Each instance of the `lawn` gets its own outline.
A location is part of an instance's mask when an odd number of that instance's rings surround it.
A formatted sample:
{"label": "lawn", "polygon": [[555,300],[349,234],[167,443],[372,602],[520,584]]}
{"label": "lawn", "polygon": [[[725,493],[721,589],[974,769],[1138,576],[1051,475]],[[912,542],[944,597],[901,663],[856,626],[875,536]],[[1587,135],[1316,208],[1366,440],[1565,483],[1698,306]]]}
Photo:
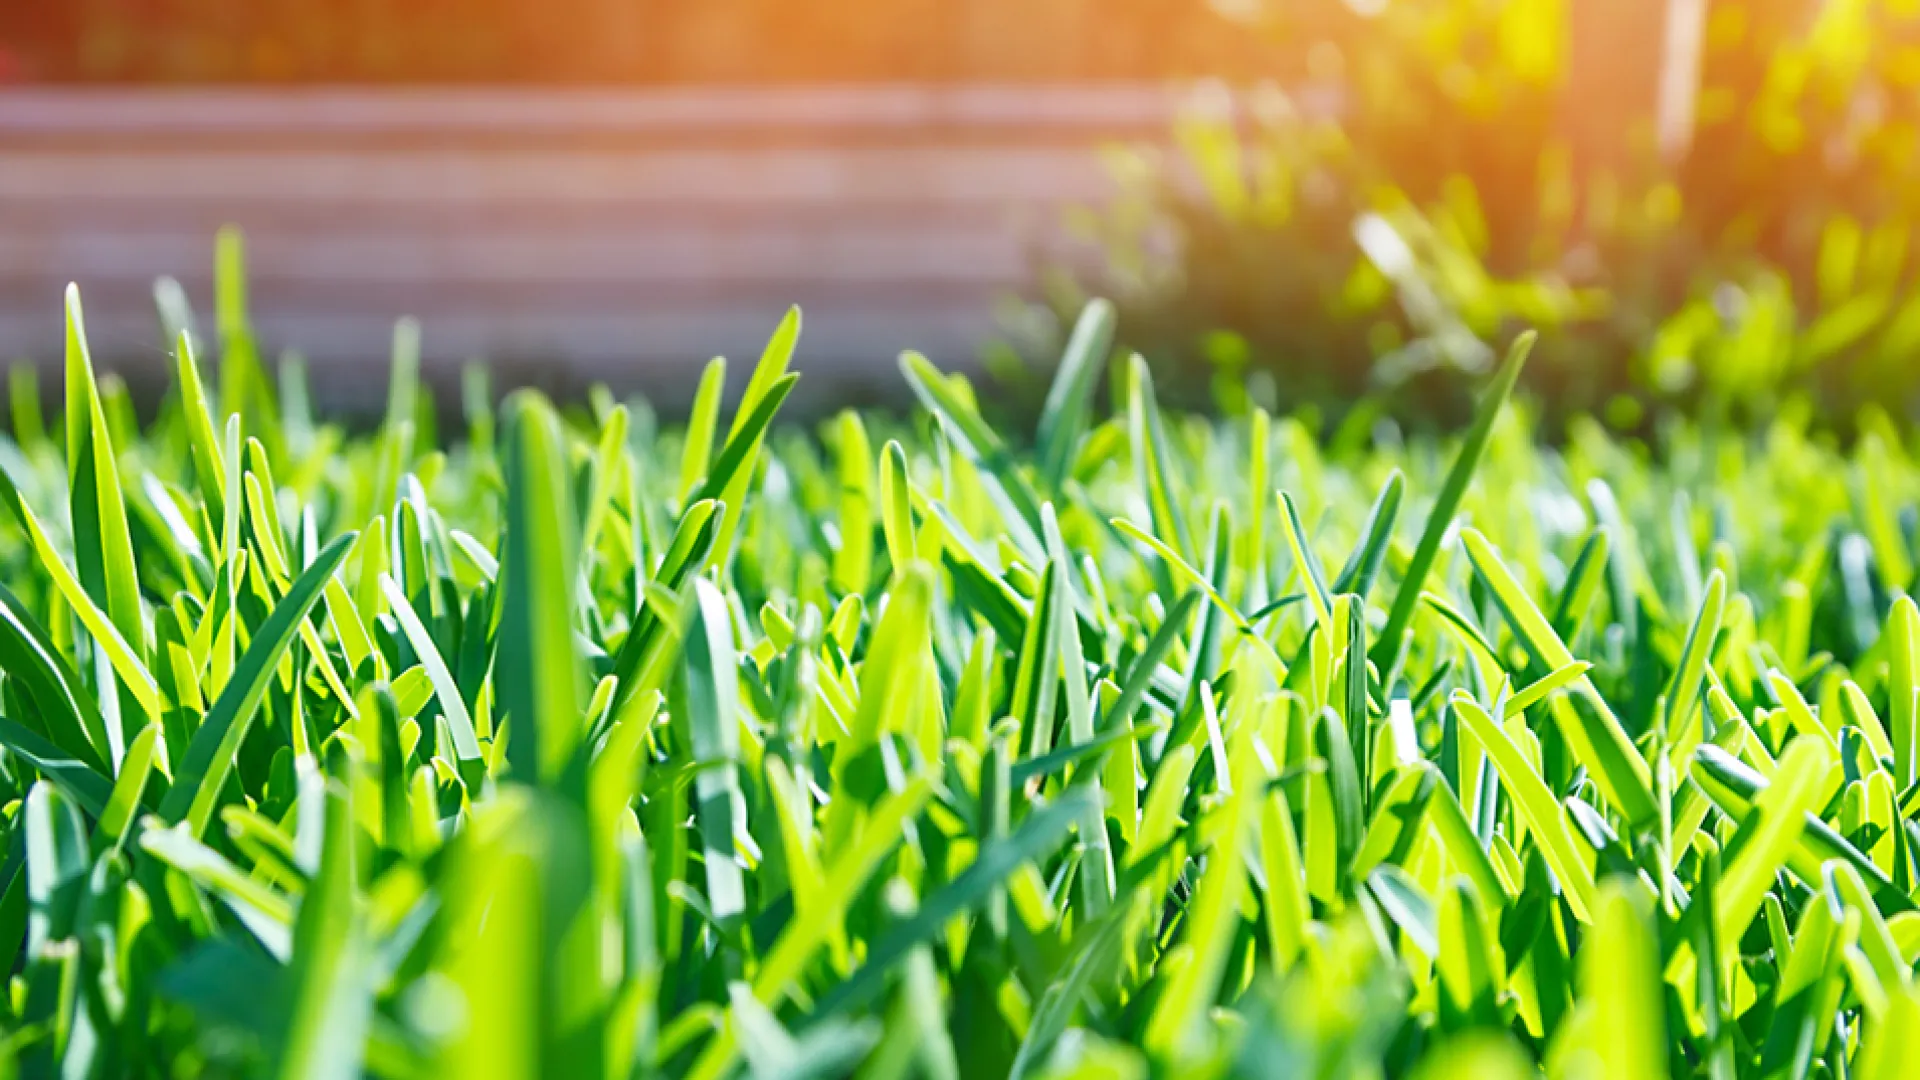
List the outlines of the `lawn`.
{"label": "lawn", "polygon": [[967,380],[903,353],[915,413],[782,422],[804,340],[797,310],[781,321],[734,402],[716,361],[683,427],[605,393],[559,405],[468,373],[459,409],[435,410],[410,332],[397,335],[387,416],[369,432],[311,415],[302,373],[261,364],[235,289],[224,290],[211,340],[196,339],[172,293],[176,380],[150,421],[89,360],[78,293],[70,293],[62,411],[44,417],[27,371],[12,381],[13,440],[0,444],[0,945],[12,959],[0,1017],[0,1074],[83,1076],[1057,1076],[1902,1076],[1920,1038],[1914,813],[1920,806],[1920,612],[1911,600],[1920,480],[1904,430],[1870,412],[1843,442],[1789,408],[1753,434],[1674,421],[1637,440],[1580,420],[1549,445],[1512,391],[1531,339],[1512,341],[1463,429],[1438,437],[1360,419],[1163,413],[1144,363],[1111,355],[1112,308],[1087,307],[1031,430],[994,422]]}

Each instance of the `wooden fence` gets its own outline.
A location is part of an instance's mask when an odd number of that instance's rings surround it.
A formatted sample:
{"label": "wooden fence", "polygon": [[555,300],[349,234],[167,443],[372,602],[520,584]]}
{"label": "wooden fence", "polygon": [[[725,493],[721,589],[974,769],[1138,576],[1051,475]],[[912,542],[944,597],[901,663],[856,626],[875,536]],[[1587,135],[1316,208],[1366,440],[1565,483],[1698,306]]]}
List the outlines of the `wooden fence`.
{"label": "wooden fence", "polygon": [[974,87],[649,91],[17,91],[0,96],[0,352],[58,361],[61,287],[80,282],[96,356],[127,369],[164,362],[150,290],[157,274],[178,276],[202,313],[209,304],[214,230],[233,222],[247,231],[252,311],[264,342],[307,354],[320,395],[347,404],[375,399],[394,319],[420,316],[429,366],[471,357],[562,365],[569,376],[631,383],[689,379],[714,352],[750,361],[789,302],[805,309],[800,366],[834,377],[891,378],[891,356],[910,345],[946,362],[969,362],[994,331],[994,303],[1029,284],[1042,254],[1060,250],[1062,207],[1104,199],[1111,185],[1097,150],[1120,140],[1163,140],[1178,103],[1161,87]]}

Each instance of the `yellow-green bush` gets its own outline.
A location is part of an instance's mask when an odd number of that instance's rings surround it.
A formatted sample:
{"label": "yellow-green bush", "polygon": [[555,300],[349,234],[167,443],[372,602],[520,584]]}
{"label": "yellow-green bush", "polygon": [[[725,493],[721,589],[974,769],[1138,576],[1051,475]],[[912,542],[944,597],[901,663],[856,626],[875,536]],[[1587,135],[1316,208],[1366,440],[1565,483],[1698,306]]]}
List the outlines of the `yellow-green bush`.
{"label": "yellow-green bush", "polygon": [[[1764,416],[1786,395],[1804,392],[1833,420],[1867,401],[1906,408],[1920,381],[1920,318],[1913,230],[1920,210],[1920,10],[1908,2],[1784,4],[1761,0],[1716,0],[1705,5],[1694,107],[1656,131],[1663,5],[1588,5],[1575,0],[1403,0],[1327,32],[1300,81],[1194,110],[1171,160],[1128,159],[1129,200],[1088,224],[1110,253],[1109,269],[1083,285],[1118,297],[1131,342],[1166,367],[1266,371],[1271,400],[1347,403],[1378,389],[1427,406],[1445,381],[1418,376],[1432,366],[1483,368],[1489,341],[1522,325],[1540,328],[1544,346],[1529,379],[1559,416],[1602,410],[1628,421],[1666,403]],[[1611,29],[1633,47],[1606,53],[1576,35]],[[1301,31],[1275,3],[1267,31],[1282,36]]]}

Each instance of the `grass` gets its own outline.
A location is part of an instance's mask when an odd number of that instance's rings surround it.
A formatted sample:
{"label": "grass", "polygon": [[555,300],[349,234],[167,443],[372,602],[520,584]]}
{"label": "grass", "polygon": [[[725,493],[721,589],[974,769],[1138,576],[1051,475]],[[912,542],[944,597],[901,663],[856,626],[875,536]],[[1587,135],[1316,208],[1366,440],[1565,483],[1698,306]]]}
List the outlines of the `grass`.
{"label": "grass", "polygon": [[840,414],[815,432],[777,425],[801,321],[790,313],[729,410],[716,363],[683,430],[599,394],[573,409],[467,378],[464,432],[435,433],[412,326],[398,334],[389,415],[366,437],[311,417],[300,368],[269,378],[248,332],[235,248],[223,259],[217,386],[206,383],[178,289],[161,289],[163,320],[179,331],[177,386],[150,425],[90,363],[77,293],[69,296],[63,417],[42,418],[30,372],[13,378],[14,440],[0,445],[0,947],[11,957],[0,1070],[31,1076],[1253,1076],[1898,1076],[1920,1027],[1916,745],[1915,469],[1907,437],[1880,416],[1843,448],[1786,414],[1751,439],[1678,425],[1647,446],[1577,423],[1562,447],[1538,446],[1511,390],[1530,343],[1516,341],[1465,433],[1439,441],[1254,415],[1216,421],[1161,412],[1144,364],[1116,364],[1105,407],[1112,311],[1089,307],[1033,433],[995,429],[967,382],[907,353],[900,370],[924,409],[908,421]]}

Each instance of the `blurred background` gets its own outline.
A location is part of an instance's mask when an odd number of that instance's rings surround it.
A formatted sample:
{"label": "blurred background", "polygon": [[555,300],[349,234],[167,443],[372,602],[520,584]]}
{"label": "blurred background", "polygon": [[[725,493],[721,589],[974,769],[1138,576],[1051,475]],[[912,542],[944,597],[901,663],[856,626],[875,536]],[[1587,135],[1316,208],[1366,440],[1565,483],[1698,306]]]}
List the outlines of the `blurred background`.
{"label": "blurred background", "polygon": [[1920,0],[776,0],[66,0],[0,6],[0,350],[57,360],[59,287],[81,282],[96,352],[134,382],[165,374],[151,281],[173,273],[200,312],[211,307],[215,230],[235,222],[247,235],[247,303],[262,343],[307,356],[317,397],[342,408],[374,402],[394,320],[418,314],[430,373],[472,357],[563,390],[597,378],[682,400],[709,353],[751,356],[789,302],[806,310],[800,362],[815,401],[882,400],[895,393],[894,352],[916,346],[948,366],[984,365],[1006,410],[1034,403],[1074,310],[1090,294],[1116,299],[1124,344],[1147,355],[1171,395],[1218,409],[1314,407],[1330,418],[1384,411],[1443,424],[1508,335],[1534,325],[1544,338],[1527,375],[1550,423],[1589,413],[1631,429],[1677,409],[1758,422],[1788,411],[1845,427],[1864,405],[1909,415],[1920,400],[1920,256],[1911,241],[1920,188]]}

